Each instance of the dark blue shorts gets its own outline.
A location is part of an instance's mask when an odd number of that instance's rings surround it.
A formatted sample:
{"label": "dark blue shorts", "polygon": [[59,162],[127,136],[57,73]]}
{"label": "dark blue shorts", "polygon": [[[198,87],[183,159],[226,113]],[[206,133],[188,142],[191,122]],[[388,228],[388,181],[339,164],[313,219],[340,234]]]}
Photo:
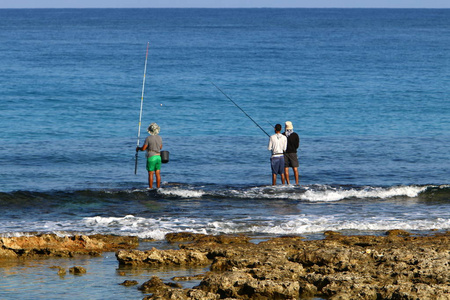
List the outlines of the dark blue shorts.
{"label": "dark blue shorts", "polygon": [[278,175],[284,174],[285,164],[284,156],[279,156],[281,157],[271,157],[271,164],[272,174],[280,174]]}

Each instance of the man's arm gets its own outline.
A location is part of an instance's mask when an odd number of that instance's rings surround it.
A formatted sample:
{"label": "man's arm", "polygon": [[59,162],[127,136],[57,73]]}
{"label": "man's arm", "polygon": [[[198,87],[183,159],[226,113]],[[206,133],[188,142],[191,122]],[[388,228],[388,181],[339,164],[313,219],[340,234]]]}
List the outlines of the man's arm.
{"label": "man's arm", "polygon": [[273,149],[272,138],[270,137],[269,139],[268,150],[271,151]]}
{"label": "man's arm", "polygon": [[[145,151],[148,147],[147,143],[146,145],[145,143],[142,147],[138,147],[136,148],[136,152],[139,151]],[[162,146],[161,147],[162,149]]]}
{"label": "man's arm", "polygon": [[296,149],[299,147],[300,139],[298,134],[297,133],[295,137],[295,141],[294,145]]}

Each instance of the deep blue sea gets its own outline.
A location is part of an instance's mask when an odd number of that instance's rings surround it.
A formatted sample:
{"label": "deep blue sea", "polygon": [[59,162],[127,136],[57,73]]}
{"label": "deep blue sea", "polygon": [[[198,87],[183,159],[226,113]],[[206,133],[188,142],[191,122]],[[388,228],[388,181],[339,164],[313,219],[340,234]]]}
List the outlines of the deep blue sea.
{"label": "deep blue sea", "polygon": [[[246,234],[258,238],[282,235],[300,235],[309,238],[322,238],[324,231],[333,230],[348,234],[381,234],[390,229],[404,229],[418,234],[450,230],[450,10],[418,9],[2,9],[0,15],[0,236],[26,235],[30,232],[49,232],[61,235],[105,233],[153,238],[161,243],[166,233],[184,231],[212,234]],[[77,298],[102,299],[141,299],[142,292],[107,285],[121,279],[102,274],[88,275],[72,284],[71,279],[56,287],[46,281],[55,294],[49,296],[47,288],[38,288],[42,272],[23,271],[21,265],[0,267],[0,298],[28,297],[31,290],[34,298],[56,299],[72,288]],[[272,125],[290,120],[300,137],[300,186],[272,186],[267,135],[211,83],[217,85],[269,134],[273,133]],[[148,192],[144,153],[140,152],[138,173],[133,174],[147,42],[149,44],[140,143],[146,138],[148,124],[156,121],[160,126],[165,150],[170,151],[170,162],[162,166],[162,189]],[[113,254],[100,259],[85,261],[99,271],[118,266]],[[96,286],[98,276],[104,278],[102,287]],[[144,275],[130,272],[129,277]]]}

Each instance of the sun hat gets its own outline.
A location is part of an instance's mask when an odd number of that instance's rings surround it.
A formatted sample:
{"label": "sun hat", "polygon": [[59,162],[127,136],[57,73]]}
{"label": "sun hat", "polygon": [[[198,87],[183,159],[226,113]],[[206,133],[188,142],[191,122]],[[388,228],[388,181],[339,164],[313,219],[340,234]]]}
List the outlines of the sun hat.
{"label": "sun hat", "polygon": [[160,131],[160,127],[155,123],[152,123],[148,126],[147,130],[149,134],[153,135],[157,135]]}
{"label": "sun hat", "polygon": [[291,121],[287,121],[285,122],[286,130],[292,130],[293,128],[292,122]]}

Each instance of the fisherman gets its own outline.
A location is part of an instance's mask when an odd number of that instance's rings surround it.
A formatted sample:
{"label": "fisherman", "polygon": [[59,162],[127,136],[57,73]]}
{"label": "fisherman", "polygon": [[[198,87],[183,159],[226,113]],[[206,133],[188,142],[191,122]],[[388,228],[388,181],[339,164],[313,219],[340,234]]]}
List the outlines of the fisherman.
{"label": "fisherman", "polygon": [[300,139],[297,133],[293,131],[293,126],[291,121],[285,121],[285,132],[283,133],[287,138],[287,148],[284,153],[285,165],[285,178],[288,185],[290,184],[289,175],[289,170],[290,166],[293,170],[296,184],[297,186],[299,183],[299,177],[298,170],[299,164],[297,154],[297,150],[299,146]]}
{"label": "fisherman", "polygon": [[280,124],[276,124],[274,128],[275,128],[275,134],[270,137],[269,141],[268,150],[272,152],[271,160],[272,178],[272,185],[276,185],[277,175],[280,175],[281,177],[282,184],[285,184],[285,167],[284,154],[283,154],[287,147],[287,137],[281,134],[282,127]]}
{"label": "fisherman", "polygon": [[149,188],[153,190],[153,183],[154,173],[156,176],[156,184],[157,188],[160,188],[161,178],[160,172],[161,164],[161,157],[160,152],[163,145],[161,136],[158,135],[160,131],[160,127],[155,123],[151,123],[147,130],[150,135],[146,138],[144,143],[142,147],[137,147],[135,151],[147,151],[146,155],[147,159],[146,167],[148,172],[148,178]]}

